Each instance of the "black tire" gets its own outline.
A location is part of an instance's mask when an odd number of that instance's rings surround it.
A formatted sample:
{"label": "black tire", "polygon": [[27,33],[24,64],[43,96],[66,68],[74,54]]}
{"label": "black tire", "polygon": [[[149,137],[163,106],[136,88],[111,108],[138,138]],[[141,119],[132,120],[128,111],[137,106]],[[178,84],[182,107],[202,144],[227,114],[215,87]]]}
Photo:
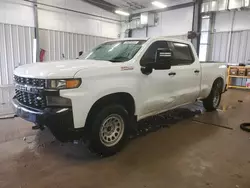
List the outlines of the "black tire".
{"label": "black tire", "polygon": [[[90,122],[91,123],[87,126],[89,127],[87,134],[87,145],[90,151],[100,156],[105,157],[113,155],[120,151],[128,140],[129,125],[130,121],[129,115],[125,108],[122,106],[117,104],[113,104],[103,108],[98,112],[96,113]],[[106,136],[101,136],[102,133],[101,130],[103,127],[105,122],[107,122],[107,118],[111,118],[113,117],[122,118],[123,124],[124,122],[124,127],[123,132],[121,136],[118,142],[113,145],[108,146],[107,147],[108,143],[104,144],[105,140],[104,137]],[[117,130],[120,128],[115,126]],[[117,132],[116,132],[111,135],[116,134],[117,134]],[[110,123],[113,125],[116,123]],[[108,142],[108,140],[106,137],[106,141]],[[107,136],[108,138],[111,136]],[[113,139],[113,136],[112,138],[109,139]]]}
{"label": "black tire", "polygon": [[203,104],[204,108],[208,111],[213,111],[217,109],[219,105],[221,100],[221,96],[223,87],[223,82],[220,80],[216,80],[213,85],[213,86],[209,95],[206,99],[203,100]]}
{"label": "black tire", "polygon": [[240,128],[245,131],[248,132],[250,132],[250,123],[244,123],[240,125]]}

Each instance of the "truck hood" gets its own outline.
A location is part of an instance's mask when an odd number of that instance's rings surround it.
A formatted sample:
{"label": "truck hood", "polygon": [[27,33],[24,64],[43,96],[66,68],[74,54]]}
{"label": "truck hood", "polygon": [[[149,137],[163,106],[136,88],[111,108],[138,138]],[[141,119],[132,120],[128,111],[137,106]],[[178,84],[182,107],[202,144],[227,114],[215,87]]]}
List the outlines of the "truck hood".
{"label": "truck hood", "polygon": [[83,69],[91,69],[89,68],[97,69],[103,67],[115,66],[115,64],[111,62],[107,61],[91,60],[69,60],[65,61],[60,61],[41,63],[37,63],[24,65],[19,67],[15,69],[14,74],[21,77],[38,78],[48,79],[55,78],[72,78],[79,71]]}

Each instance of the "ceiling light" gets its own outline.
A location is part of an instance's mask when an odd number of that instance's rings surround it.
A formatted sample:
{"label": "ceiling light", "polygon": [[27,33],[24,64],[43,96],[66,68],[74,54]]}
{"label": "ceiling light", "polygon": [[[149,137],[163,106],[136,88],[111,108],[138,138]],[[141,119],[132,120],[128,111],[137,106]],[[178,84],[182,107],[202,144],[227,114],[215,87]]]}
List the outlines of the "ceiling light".
{"label": "ceiling light", "polygon": [[204,16],[202,16],[202,19],[209,19],[211,17],[207,15]]}
{"label": "ceiling light", "polygon": [[153,5],[159,8],[166,8],[168,6],[158,1],[153,1],[152,4]]}
{"label": "ceiling light", "polygon": [[116,10],[115,13],[121,15],[125,16],[129,16],[130,14],[127,12],[122,11],[120,10]]}

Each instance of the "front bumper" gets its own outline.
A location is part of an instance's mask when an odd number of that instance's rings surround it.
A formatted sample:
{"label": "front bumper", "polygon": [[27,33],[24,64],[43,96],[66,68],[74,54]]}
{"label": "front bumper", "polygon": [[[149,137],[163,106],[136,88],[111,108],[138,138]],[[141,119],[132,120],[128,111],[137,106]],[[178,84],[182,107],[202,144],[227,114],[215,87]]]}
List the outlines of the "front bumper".
{"label": "front bumper", "polygon": [[64,142],[76,140],[80,139],[82,130],[74,128],[73,117],[72,109],[70,108],[46,108],[43,110],[34,109],[21,104],[14,97],[13,102],[12,101],[15,110],[15,114],[19,117],[28,121],[36,124],[45,126],[49,128],[54,136],[60,141]]}

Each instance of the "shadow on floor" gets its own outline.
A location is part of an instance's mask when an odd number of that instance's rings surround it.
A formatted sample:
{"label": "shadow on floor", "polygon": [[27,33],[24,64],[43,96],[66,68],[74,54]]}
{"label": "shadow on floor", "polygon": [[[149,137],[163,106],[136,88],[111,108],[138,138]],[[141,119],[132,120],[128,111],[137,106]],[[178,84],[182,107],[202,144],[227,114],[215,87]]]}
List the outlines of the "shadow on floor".
{"label": "shadow on floor", "polygon": [[[246,132],[233,131],[215,126],[211,126],[206,124],[200,124],[192,121],[196,107],[193,105],[191,112],[184,110],[178,110],[171,113],[170,112],[141,121],[138,124],[140,132],[134,136],[134,138],[126,148],[118,154],[109,158],[101,159],[91,155],[82,144],[62,144],[54,140],[49,131],[39,132],[33,137],[28,137],[26,141],[28,146],[13,158],[13,155],[4,161],[0,161],[0,181],[3,188],[15,187],[36,188],[53,187],[67,188],[70,187],[80,188],[85,187],[91,188],[96,187],[106,188],[145,187],[171,187],[175,188],[180,187],[196,188],[207,187],[234,187],[249,188],[249,173],[250,165],[248,147],[249,136]],[[249,117],[248,113],[249,103],[245,102],[248,95],[244,98],[239,95],[229,94],[226,101],[221,104],[235,106],[236,110],[228,107],[226,112],[222,111],[207,113],[199,117],[207,116],[206,120],[211,120],[215,116],[223,114],[228,117],[232,117],[231,113],[238,114],[234,118],[236,123]],[[239,98],[243,98],[243,104],[238,104]],[[241,174],[240,178],[231,177],[236,174]],[[225,121],[223,117],[221,122],[224,126]],[[160,128],[154,129],[154,125]],[[170,126],[163,126],[166,124]],[[171,127],[167,129],[164,127]]]}
{"label": "shadow on floor", "polygon": [[200,115],[202,113],[202,109],[198,106],[190,105],[191,106],[186,106],[186,108],[179,108],[151,117],[144,119],[138,122],[138,132],[137,130],[136,134],[132,135],[132,138],[136,138],[140,136],[143,136],[151,132],[154,132],[159,130],[160,129],[164,128],[168,128],[173,125],[181,121]]}
{"label": "shadow on floor", "polygon": [[[40,152],[52,154],[57,155],[60,157],[64,157],[68,159],[77,160],[91,161],[99,158],[94,155],[90,153],[81,141],[73,143],[61,143],[54,138],[48,129],[47,129],[43,131],[38,131],[37,135],[32,138],[31,137],[31,141],[27,141],[27,143],[34,144],[34,149]],[[151,133],[156,132],[160,130],[165,128],[169,128],[173,126],[177,123],[191,118],[202,113],[201,107],[198,105],[191,105],[184,108],[180,108],[163,113],[159,115],[148,118],[143,120],[138,123],[138,130],[132,133],[130,139],[133,140]]]}
{"label": "shadow on floor", "polygon": [[[69,187],[72,181],[75,187],[100,187],[105,188],[114,186],[117,187],[121,182],[125,183],[128,175],[132,178],[134,173],[140,179],[140,171],[146,173],[157,171],[167,173],[169,181],[172,179],[173,173],[177,174],[180,172],[175,170],[175,166],[184,160],[185,155],[189,155],[190,160],[194,158],[192,153],[185,153],[192,148],[216,133],[220,129],[210,126],[203,126],[196,124],[189,120],[194,114],[182,109],[179,111],[174,111],[179,117],[174,116],[174,123],[172,118],[168,122],[170,124],[170,129],[165,129],[165,127],[161,126],[153,131],[145,131],[137,136],[117,155],[107,158],[101,159],[92,154],[81,144],[74,145],[70,143],[66,144],[62,144],[55,140],[48,130],[39,133],[32,140],[26,139],[30,146],[24,150],[15,157],[15,166],[14,170],[10,168],[7,169],[3,168],[5,178],[18,177],[13,181],[6,182],[6,187],[13,187],[27,183],[27,188],[36,187],[45,187],[53,184],[59,187]],[[154,123],[164,122],[156,118],[152,118],[138,124],[143,124],[146,122]],[[140,130],[149,129],[148,126],[142,125]],[[165,168],[174,169],[166,172]],[[145,133],[148,135],[144,137]]]}

